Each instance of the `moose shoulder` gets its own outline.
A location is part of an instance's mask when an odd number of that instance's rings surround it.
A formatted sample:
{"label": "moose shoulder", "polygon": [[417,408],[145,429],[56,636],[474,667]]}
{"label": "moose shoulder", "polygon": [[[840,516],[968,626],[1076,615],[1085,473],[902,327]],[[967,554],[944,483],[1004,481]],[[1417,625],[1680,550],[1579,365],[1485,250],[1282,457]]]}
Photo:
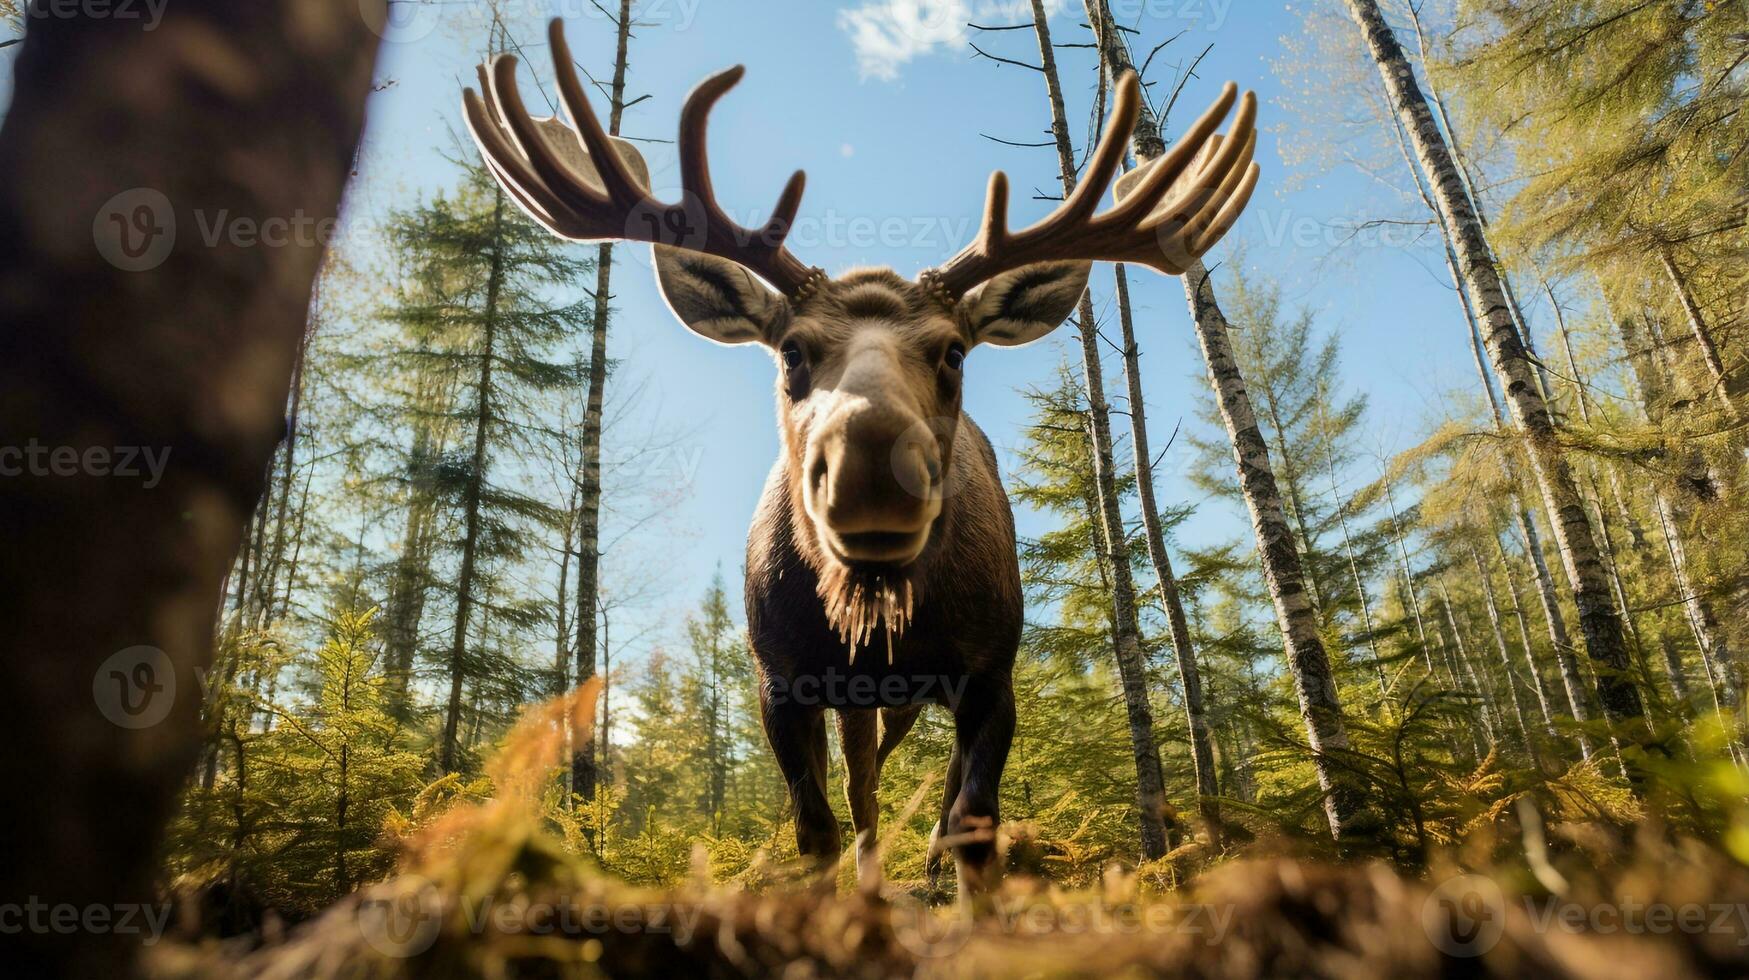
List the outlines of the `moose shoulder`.
{"label": "moose shoulder", "polygon": [[1015,727],[1011,680],[1023,612],[1012,515],[989,442],[960,409],[968,353],[979,345],[1021,345],[1053,331],[1076,306],[1094,260],[1137,262],[1175,275],[1214,245],[1238,217],[1255,186],[1254,96],[1246,96],[1228,135],[1215,134],[1238,98],[1231,84],[1173,150],[1126,177],[1120,204],[1096,215],[1137,115],[1139,91],[1133,75],[1119,83],[1112,118],[1077,190],[1043,221],[1017,232],[1006,228],[1007,179],[993,174],[980,237],[948,262],[909,281],[886,269],[854,270],[833,278],[796,260],[783,243],[800,205],[804,177],[793,175],[764,227],[748,230],[731,221],[712,193],[704,138],[710,107],[741,75],[738,67],[702,82],[682,108],[679,147],[684,201],[665,205],[649,197],[647,172],[634,148],[603,133],[576,76],[559,21],[550,30],[558,86],[575,129],[528,116],[515,87],[515,60],[501,56],[480,73],[486,97],[465,93],[468,124],[497,178],[532,217],[563,238],[644,240],[654,244],[659,285],[672,310],[690,329],[720,344],[761,344],[775,355],[781,447],[748,536],[746,607],[766,735],[789,786],[800,852],[825,864],[837,861],[843,842],[827,796],[826,709],[834,709],[844,752],[860,879],[878,881],[875,792],[882,763],[928,702],[946,706],[956,727],[936,834],[953,851],[963,897],[993,878],[1000,781]]}

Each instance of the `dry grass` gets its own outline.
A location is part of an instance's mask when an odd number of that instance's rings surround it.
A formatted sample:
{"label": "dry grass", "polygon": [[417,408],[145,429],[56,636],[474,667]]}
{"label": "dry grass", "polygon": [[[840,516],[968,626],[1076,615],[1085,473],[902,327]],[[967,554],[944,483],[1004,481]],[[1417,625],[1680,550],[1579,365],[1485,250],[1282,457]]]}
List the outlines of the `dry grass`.
{"label": "dry grass", "polygon": [[577,722],[587,690],[531,711],[494,768],[498,797],[448,813],[405,844],[404,874],[354,895],[287,935],[266,935],[241,944],[163,944],[150,952],[147,971],[159,978],[222,976],[280,978],[637,976],[958,977],[1146,975],[1221,978],[1276,976],[1362,977],[1535,976],[1599,978],[1749,975],[1749,869],[1718,847],[1673,837],[1646,823],[1631,835],[1597,823],[1557,825],[1552,859],[1533,810],[1501,820],[1513,837],[1477,837],[1445,854],[1427,876],[1409,877],[1381,863],[1337,864],[1255,855],[1206,870],[1182,890],[1158,894],[1148,880],[1112,867],[1098,888],[1067,892],[1040,878],[1014,874],[974,914],[953,906],[929,906],[915,897],[922,890],[891,884],[875,897],[781,868],[762,869],[767,888],[713,884],[700,848],[690,883],[670,890],[625,885],[563,847],[534,817],[539,774],[559,758],[566,718]]}

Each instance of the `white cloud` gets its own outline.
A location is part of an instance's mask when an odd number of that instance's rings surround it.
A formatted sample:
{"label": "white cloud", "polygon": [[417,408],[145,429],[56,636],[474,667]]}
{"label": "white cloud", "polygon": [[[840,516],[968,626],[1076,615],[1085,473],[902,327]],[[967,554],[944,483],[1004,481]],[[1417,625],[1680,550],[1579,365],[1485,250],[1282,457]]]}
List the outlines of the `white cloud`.
{"label": "white cloud", "polygon": [[[967,41],[967,22],[1011,24],[1031,21],[1030,0],[868,0],[860,7],[839,12],[838,27],[850,36],[862,78],[896,79],[903,64],[937,50],[959,48]],[[1063,0],[1045,0],[1047,15],[1059,10]]]}

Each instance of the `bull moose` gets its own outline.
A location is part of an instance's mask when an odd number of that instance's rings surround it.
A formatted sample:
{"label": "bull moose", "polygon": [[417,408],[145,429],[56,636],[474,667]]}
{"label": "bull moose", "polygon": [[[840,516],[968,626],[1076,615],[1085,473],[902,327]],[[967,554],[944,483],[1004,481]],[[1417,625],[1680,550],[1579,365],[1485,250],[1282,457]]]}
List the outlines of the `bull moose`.
{"label": "bull moose", "polygon": [[[1015,346],[1044,337],[1066,320],[1086,288],[1092,261],[1130,261],[1176,276],[1220,240],[1242,212],[1256,184],[1254,96],[1229,85],[1172,150],[1124,177],[1115,207],[1095,213],[1123,158],[1141,98],[1134,74],[1120,80],[1108,124],[1078,186],[1051,215],[1021,231],[1008,229],[1006,175],[992,174],[979,237],[947,262],[908,281],[889,269],[856,269],[835,277],[803,264],[783,244],[802,200],[804,174],[792,175],[767,222],[755,230],[733,222],[712,193],[705,134],[711,106],[743,75],[740,66],[710,76],[691,93],[681,110],[678,145],[683,200],[667,205],[650,197],[648,171],[635,147],[604,132],[575,73],[560,21],[550,27],[556,82],[572,124],[530,117],[517,89],[515,58],[501,55],[479,71],[483,93],[464,92],[467,123],[496,179],[533,219],[564,239],[649,241],[662,295],[688,329],[722,344],[762,344],[775,355],[781,452],[767,480],[747,541],[745,604],[766,735],[789,787],[800,854],[830,865],[841,855],[840,829],[826,795],[826,708],[836,710],[861,882],[879,882],[876,791],[881,765],[929,702],[947,706],[956,728],[930,862],[951,849],[963,897],[988,887],[994,877],[999,785],[1016,725],[1011,676],[1021,634],[1023,606],[1013,519],[990,443],[960,408],[967,354],[978,345]],[[1237,101],[1241,107],[1225,138],[1216,132]]]}

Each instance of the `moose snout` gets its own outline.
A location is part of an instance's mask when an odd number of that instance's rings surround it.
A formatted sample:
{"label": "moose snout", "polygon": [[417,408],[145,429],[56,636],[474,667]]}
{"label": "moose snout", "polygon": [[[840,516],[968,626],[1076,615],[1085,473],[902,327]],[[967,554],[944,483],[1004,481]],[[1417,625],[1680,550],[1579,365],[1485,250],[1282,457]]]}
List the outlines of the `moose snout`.
{"label": "moose snout", "polygon": [[834,414],[811,440],[806,467],[808,504],[824,543],[838,559],[851,562],[908,563],[916,558],[927,542],[930,526],[941,510],[941,458],[935,438],[917,438],[916,432],[929,430],[899,413],[862,404]]}

